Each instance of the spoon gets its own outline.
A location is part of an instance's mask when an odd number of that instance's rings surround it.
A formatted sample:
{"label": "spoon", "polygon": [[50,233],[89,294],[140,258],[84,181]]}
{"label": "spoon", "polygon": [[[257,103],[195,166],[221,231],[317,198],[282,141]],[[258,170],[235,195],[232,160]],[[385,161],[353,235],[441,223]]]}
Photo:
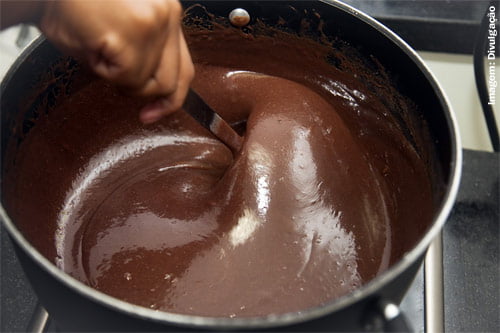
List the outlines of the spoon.
{"label": "spoon", "polygon": [[222,118],[193,90],[189,89],[187,96],[183,105],[183,109],[199,123],[213,134],[226,145],[230,148],[234,155],[240,150],[243,140],[241,136],[237,134],[235,130]]}

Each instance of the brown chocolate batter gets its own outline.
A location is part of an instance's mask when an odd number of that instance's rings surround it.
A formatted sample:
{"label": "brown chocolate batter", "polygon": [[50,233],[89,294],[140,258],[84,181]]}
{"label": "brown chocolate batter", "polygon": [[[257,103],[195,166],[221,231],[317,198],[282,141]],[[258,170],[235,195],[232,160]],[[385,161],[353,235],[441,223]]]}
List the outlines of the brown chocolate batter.
{"label": "brown chocolate batter", "polygon": [[[282,36],[278,40],[267,37],[249,39],[233,29],[210,32],[214,38],[199,32],[188,34],[197,69],[194,87],[209,104],[231,123],[247,121],[243,147],[236,155],[181,111],[152,126],[141,126],[137,120],[137,111],[144,101],[120,95],[113,87],[97,79],[79,78],[76,91],[61,100],[58,106],[40,118],[23,142],[7,175],[8,211],[29,239],[61,268],[84,283],[120,299],[151,308],[180,313],[214,316],[254,316],[295,311],[318,305],[351,292],[383,271],[411,247],[430,221],[432,214],[432,200],[426,168],[416,151],[401,132],[398,122],[392,117],[390,101],[396,90],[384,86],[379,92],[368,88],[358,61],[341,58],[344,68],[334,68],[325,61],[331,50],[313,42]],[[412,235],[397,234],[406,228]]]}

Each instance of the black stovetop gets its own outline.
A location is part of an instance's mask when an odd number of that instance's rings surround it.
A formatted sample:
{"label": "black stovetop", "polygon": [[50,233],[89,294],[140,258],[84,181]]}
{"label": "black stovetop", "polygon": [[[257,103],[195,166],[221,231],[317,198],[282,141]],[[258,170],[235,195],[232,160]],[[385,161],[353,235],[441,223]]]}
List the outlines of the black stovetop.
{"label": "black stovetop", "polygon": [[[499,320],[499,236],[500,232],[499,213],[499,174],[500,166],[498,153],[492,153],[468,150],[464,150],[464,166],[462,180],[457,200],[443,231],[444,300],[445,330],[451,332],[496,332],[500,331]],[[14,254],[10,240],[2,226],[1,233],[1,295],[0,332],[26,331],[37,302],[36,298],[24,275]],[[424,331],[424,277],[421,269],[402,304],[402,308],[405,313],[412,328],[418,332]]]}
{"label": "black stovetop", "polygon": [[490,153],[464,150],[464,161],[462,182],[454,208],[445,226],[443,236],[445,327],[448,332],[500,332],[499,317],[500,310],[499,295],[499,252],[500,218],[499,211],[500,195],[499,178],[500,170],[500,153]]}

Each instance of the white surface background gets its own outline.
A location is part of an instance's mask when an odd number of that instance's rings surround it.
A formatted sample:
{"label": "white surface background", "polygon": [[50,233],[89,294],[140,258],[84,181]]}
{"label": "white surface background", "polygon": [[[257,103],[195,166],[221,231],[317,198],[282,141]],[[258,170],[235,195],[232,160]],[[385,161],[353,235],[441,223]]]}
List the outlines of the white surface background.
{"label": "white surface background", "polygon": [[[464,148],[490,151],[492,150],[482,112],[476,88],[472,60],[472,55],[460,55],[439,53],[423,52],[418,52],[434,75],[446,94],[458,121],[462,142]],[[16,40],[19,34],[20,27],[12,27],[0,33],[0,78],[3,78],[8,69],[21,51],[16,45]],[[31,27],[29,31],[30,39],[35,38],[39,33],[35,28]],[[495,105],[495,113],[497,120],[497,124],[500,128],[500,116],[498,113],[499,106]],[[498,70],[500,59],[496,61],[497,65],[497,77],[500,77],[500,71]]]}

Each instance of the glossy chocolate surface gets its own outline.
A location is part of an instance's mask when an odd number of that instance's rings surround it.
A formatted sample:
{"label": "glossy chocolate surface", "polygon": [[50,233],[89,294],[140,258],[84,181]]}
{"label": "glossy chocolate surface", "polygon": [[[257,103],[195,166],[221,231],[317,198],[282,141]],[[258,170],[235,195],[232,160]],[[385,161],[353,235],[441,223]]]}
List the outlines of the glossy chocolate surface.
{"label": "glossy chocolate surface", "polygon": [[[380,84],[384,74],[370,78],[368,66],[338,50],[284,34],[274,37],[249,37],[235,29],[190,32],[187,36],[197,69],[194,89],[231,124],[245,124],[243,148],[235,155],[181,110],[152,126],[141,126],[136,114],[145,101],[123,95],[110,85],[85,73],[76,76],[71,92],[59,98],[57,105],[39,117],[7,167],[4,188],[9,213],[29,240],[47,257],[76,279],[112,296],[147,307],[172,312],[214,316],[255,316],[295,311],[322,304],[347,294],[388,268],[416,243],[433,218],[432,196],[427,167],[418,150],[418,140],[411,142],[394,113],[410,113],[411,107],[393,86]],[[331,66],[332,56],[342,65]]]}

